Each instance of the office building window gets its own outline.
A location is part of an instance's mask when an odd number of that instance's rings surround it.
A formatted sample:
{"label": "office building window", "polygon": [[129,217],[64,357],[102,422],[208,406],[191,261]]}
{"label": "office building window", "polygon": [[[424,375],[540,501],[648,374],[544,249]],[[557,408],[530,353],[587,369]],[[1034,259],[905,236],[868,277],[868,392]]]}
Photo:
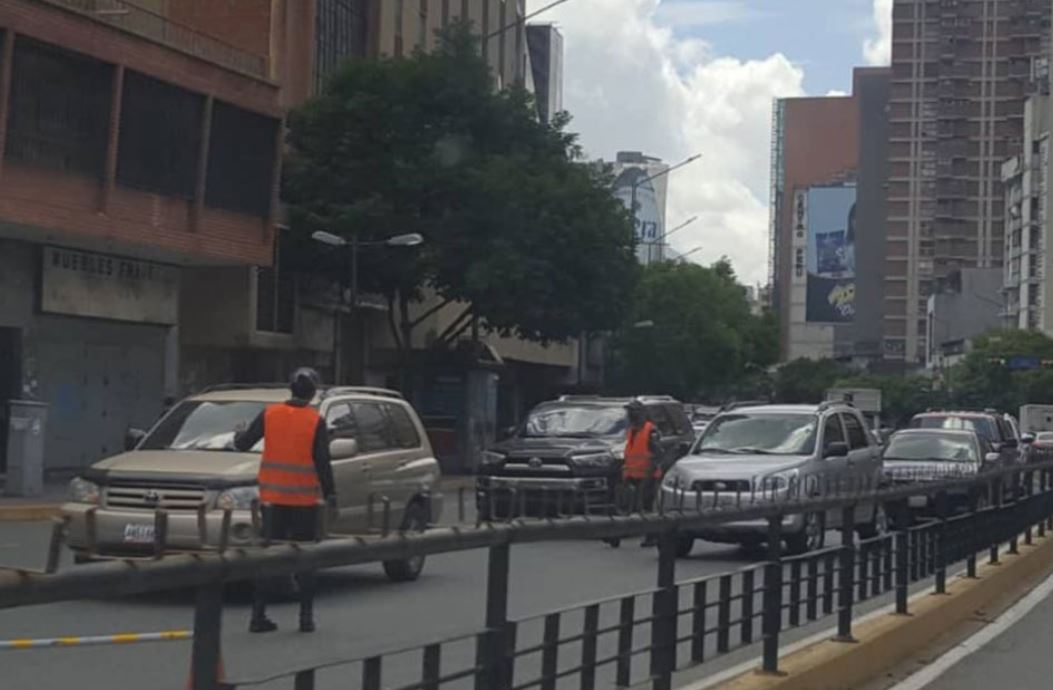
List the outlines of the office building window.
{"label": "office building window", "polygon": [[418,24],[417,41],[417,46],[423,49],[427,49],[428,27],[428,0],[419,0]]}
{"label": "office building window", "polygon": [[461,0],[461,17],[462,21],[467,21],[470,19],[470,15],[469,8],[470,0]]}
{"label": "office building window", "polygon": [[441,9],[441,24],[444,28],[449,24],[450,14],[450,0],[442,0]]}
{"label": "office building window", "polygon": [[276,145],[279,123],[276,119],[217,101],[213,107],[205,197],[205,204],[212,207],[265,217],[271,213],[273,174],[276,163]]}
{"label": "office building window", "polygon": [[257,278],[256,330],[264,332],[293,334],[295,325],[295,297],[296,289],[294,273],[283,266],[285,251],[288,245],[285,232],[280,232],[274,246],[273,265],[269,267],[258,267]]}
{"label": "office building window", "polygon": [[404,11],[404,0],[394,0],[395,4],[394,15],[394,45],[393,52],[395,57],[401,57],[404,53],[404,38],[403,33]]}
{"label": "office building window", "polygon": [[488,52],[490,28],[490,0],[484,0],[482,4],[482,14],[481,39],[482,51],[484,58],[488,58]]}
{"label": "office building window", "polygon": [[315,85],[316,91],[320,91],[329,75],[345,61],[352,58],[364,58],[367,54],[367,15],[364,0],[318,0],[316,14],[316,46]]}

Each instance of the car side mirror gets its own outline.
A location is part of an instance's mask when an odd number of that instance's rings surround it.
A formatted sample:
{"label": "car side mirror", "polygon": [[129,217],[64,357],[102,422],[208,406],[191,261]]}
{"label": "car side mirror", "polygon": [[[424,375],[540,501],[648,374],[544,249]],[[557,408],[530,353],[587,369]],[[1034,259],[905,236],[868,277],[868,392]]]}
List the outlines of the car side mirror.
{"label": "car side mirror", "polygon": [[357,440],[353,439],[335,439],[330,442],[330,456],[332,460],[341,460],[353,458],[358,455],[359,451]]}
{"label": "car side mirror", "polygon": [[985,463],[997,463],[1001,457],[999,453],[993,452],[987,452],[984,457]]}
{"label": "car side mirror", "polygon": [[834,458],[847,456],[849,451],[848,444],[843,442],[831,442],[826,445],[824,453],[824,458]]}
{"label": "car side mirror", "polygon": [[1028,445],[1033,444],[1035,440],[1035,436],[1031,434],[1023,434],[1021,437],[1021,442]]}
{"label": "car side mirror", "polygon": [[126,431],[124,442],[124,449],[127,451],[133,451],[145,437],[146,433],[143,429],[131,428]]}

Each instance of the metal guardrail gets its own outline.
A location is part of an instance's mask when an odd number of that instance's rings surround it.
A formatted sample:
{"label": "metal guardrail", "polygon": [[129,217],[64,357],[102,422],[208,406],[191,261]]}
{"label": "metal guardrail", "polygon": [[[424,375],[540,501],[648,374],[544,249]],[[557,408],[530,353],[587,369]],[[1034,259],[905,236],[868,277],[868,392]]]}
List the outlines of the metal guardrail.
{"label": "metal guardrail", "polygon": [[[860,490],[810,498],[792,495],[760,497],[727,508],[718,499],[708,508],[698,491],[698,512],[689,512],[686,499],[652,514],[611,514],[560,518],[521,518],[375,537],[340,538],[313,544],[285,544],[92,565],[59,572],[0,571],[0,608],[97,596],[100,591],[112,596],[195,586],[197,590],[193,643],[194,687],[198,690],[254,687],[288,677],[296,690],[312,690],[325,672],[339,672],[343,688],[429,690],[473,685],[478,690],[624,687],[648,681],[655,690],[670,690],[675,671],[759,642],[765,671],[776,672],[782,632],[836,614],[839,640],[851,640],[855,605],[874,597],[893,594],[898,613],[907,613],[910,584],[932,578],[936,593],[945,590],[949,565],[965,560],[966,576],[975,576],[978,553],[997,561],[1002,543],[1015,553],[1020,538],[1027,542],[1053,528],[1053,462],[962,479],[924,482],[875,491]],[[264,678],[218,679],[223,582],[289,575],[295,572],[481,548],[489,549],[485,625],[475,633],[361,659],[341,659]],[[624,538],[653,534],[659,541],[655,587],[518,620],[507,615],[511,546],[550,540]],[[675,580],[677,536],[682,531],[747,520],[767,520],[769,546],[766,560],[738,571],[683,581]],[[918,494],[935,498],[937,519],[908,527],[856,542],[854,517],[860,505],[882,504],[900,508]],[[819,511],[841,513],[840,545],[788,558],[780,549],[784,516]],[[947,498],[952,492],[986,496],[986,506],[952,517]]]}
{"label": "metal guardrail", "polygon": [[256,78],[264,79],[268,77],[267,56],[256,55],[172,21],[161,15],[124,0],[43,0],[43,2],[75,12],[93,20],[114,26],[125,31]]}

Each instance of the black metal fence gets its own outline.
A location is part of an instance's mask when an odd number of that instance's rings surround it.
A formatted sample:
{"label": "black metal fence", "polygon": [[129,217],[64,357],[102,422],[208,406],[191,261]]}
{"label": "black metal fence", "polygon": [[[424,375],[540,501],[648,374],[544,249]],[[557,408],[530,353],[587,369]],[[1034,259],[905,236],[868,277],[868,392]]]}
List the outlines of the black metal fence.
{"label": "black metal fence", "polygon": [[[964,561],[964,576],[975,577],[980,554],[996,563],[1005,547],[1012,553],[1053,527],[1053,462],[969,479],[920,483],[880,491],[845,493],[810,499],[756,500],[722,508],[720,502],[697,513],[665,506],[662,513],[526,519],[435,529],[421,534],[399,533],[385,537],[338,539],[305,546],[287,544],[188,556],[168,556],[152,562],[102,564],[53,573],[0,573],[0,608],[92,596],[102,591],[115,595],[191,586],[198,588],[193,649],[194,687],[200,690],[257,687],[284,681],[296,690],[331,684],[342,688],[420,690],[465,688],[500,690],[624,687],[647,683],[656,690],[670,690],[676,672],[759,642],[764,671],[778,671],[780,642],[785,631],[836,616],[838,640],[851,641],[858,605],[875,598],[892,594],[897,612],[908,613],[911,585],[932,579],[935,592],[946,590],[949,567]],[[489,549],[485,625],[473,634],[435,641],[366,658],[339,660],[262,678],[217,679],[223,581],[479,548]],[[657,576],[654,587],[521,619],[508,617],[510,553],[515,543],[639,536],[656,535],[658,542]],[[677,543],[680,532],[747,520],[766,521],[768,550],[765,560],[734,572],[680,581],[675,577]],[[839,544],[787,558],[781,548],[785,516],[820,511],[840,514]],[[899,511],[896,530],[857,542],[854,516],[861,506],[877,504]],[[924,496],[935,505],[933,518],[911,525],[904,514],[912,496]],[[950,514],[951,495],[985,497],[959,514]]]}

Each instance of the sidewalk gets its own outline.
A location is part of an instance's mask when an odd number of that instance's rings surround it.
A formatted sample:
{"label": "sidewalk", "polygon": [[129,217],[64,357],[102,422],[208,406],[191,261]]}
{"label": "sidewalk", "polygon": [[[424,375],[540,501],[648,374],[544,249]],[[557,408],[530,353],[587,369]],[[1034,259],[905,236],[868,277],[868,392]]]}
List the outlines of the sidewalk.
{"label": "sidewalk", "polygon": [[[3,496],[3,482],[0,480],[0,522],[48,520],[59,515],[59,509],[62,503],[66,501],[68,479],[63,479],[45,482],[43,496],[23,498]],[[450,476],[441,478],[440,489],[447,497],[450,506],[456,505],[457,495],[460,489],[471,490],[475,484],[475,476]]]}

